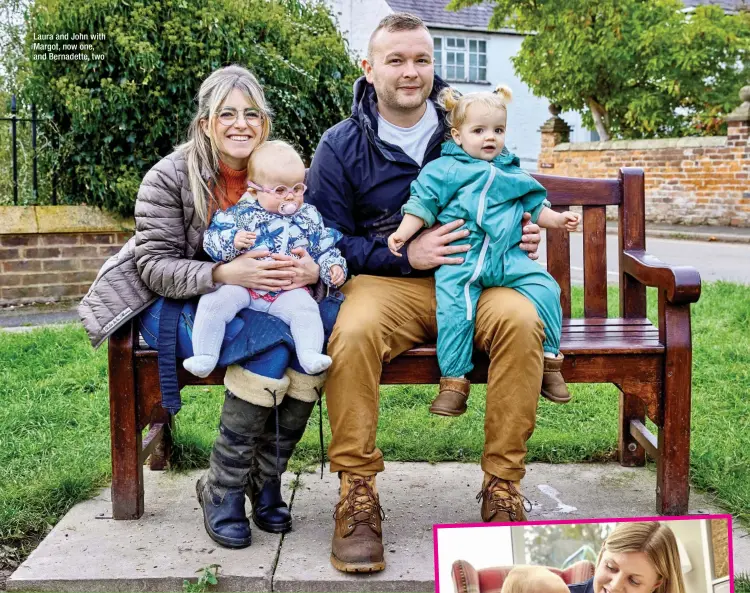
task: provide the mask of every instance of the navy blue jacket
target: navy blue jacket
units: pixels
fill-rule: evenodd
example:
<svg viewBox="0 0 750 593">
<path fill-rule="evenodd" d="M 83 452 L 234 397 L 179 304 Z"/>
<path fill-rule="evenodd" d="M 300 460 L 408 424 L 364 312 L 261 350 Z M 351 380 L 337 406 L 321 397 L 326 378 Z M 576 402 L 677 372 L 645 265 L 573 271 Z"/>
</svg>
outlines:
<svg viewBox="0 0 750 593">
<path fill-rule="evenodd" d="M 576 584 L 568 585 L 569 591 L 571 593 L 593 593 L 593 577 L 585 582 Z"/>
<path fill-rule="evenodd" d="M 363 76 L 354 84 L 354 97 L 351 116 L 325 132 L 316 150 L 307 178 L 306 201 L 314 205 L 322 215 L 326 226 L 339 230 L 344 237 L 336 244 L 347 261 L 350 274 L 368 274 L 388 276 L 400 276 L 413 273 L 406 255 L 406 248 L 402 249 L 403 257 L 395 257 L 387 248 L 387 237 L 396 230 L 402 219 L 401 208 L 410 197 L 410 186 L 422 168 L 400 148 L 380 139 L 377 132 L 377 99 L 374 88 Z M 427 147 L 423 165 L 439 157 L 441 144 L 445 138 L 444 112 L 437 106 L 439 124 Z M 430 99 L 434 101 L 438 92 L 447 85 L 436 75 Z M 430 270 L 413 275 L 433 274 L 435 270 Z"/>
</svg>

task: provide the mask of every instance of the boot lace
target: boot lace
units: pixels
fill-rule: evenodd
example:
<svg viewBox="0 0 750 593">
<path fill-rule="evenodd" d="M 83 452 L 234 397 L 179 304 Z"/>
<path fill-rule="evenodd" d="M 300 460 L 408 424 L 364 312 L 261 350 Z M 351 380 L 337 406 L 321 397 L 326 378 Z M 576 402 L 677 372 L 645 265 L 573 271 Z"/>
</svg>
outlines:
<svg viewBox="0 0 750 593">
<path fill-rule="evenodd" d="M 376 522 L 378 514 L 381 521 L 385 519 L 385 514 L 371 486 L 364 477 L 356 477 L 351 480 L 350 488 L 346 496 L 338 502 L 334 510 L 333 519 L 352 519 L 348 529 L 352 530 L 359 525 L 366 525 L 374 530 L 377 529 Z"/>
<path fill-rule="evenodd" d="M 489 501 L 489 508 L 491 513 L 502 512 L 507 513 L 511 521 L 518 521 L 518 515 L 516 511 L 517 505 L 521 505 L 526 512 L 530 512 L 533 509 L 530 500 L 517 490 L 513 483 L 495 476 L 476 496 L 477 501 L 481 502 L 484 498 Z"/>
</svg>

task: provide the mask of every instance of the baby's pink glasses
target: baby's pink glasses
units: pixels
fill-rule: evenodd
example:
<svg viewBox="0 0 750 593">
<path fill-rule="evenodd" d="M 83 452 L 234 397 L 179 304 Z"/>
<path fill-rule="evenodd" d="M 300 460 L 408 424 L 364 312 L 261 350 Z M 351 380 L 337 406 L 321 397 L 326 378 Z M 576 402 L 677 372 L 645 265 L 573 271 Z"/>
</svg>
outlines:
<svg viewBox="0 0 750 593">
<path fill-rule="evenodd" d="M 249 187 L 259 191 L 263 191 L 272 194 L 277 198 L 282 199 L 291 194 L 297 197 L 302 197 L 308 187 L 303 183 L 297 183 L 291 188 L 284 185 L 279 185 L 274 188 L 270 188 L 258 185 L 251 181 L 246 182 Z"/>
</svg>

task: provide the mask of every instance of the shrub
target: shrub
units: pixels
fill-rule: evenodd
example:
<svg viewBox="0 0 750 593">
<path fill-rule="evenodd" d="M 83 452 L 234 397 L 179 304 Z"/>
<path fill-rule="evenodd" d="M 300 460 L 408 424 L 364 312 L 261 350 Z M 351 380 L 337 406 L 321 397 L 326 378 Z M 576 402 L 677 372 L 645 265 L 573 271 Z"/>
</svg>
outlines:
<svg viewBox="0 0 750 593">
<path fill-rule="evenodd" d="M 290 0 L 177 0 L 121 2 L 117 0 L 37 0 L 30 10 L 26 44 L 28 76 L 22 85 L 26 100 L 36 102 L 40 113 L 48 113 L 58 130 L 47 127 L 45 133 L 57 136 L 58 149 L 54 156 L 60 175 L 61 201 L 97 205 L 124 215 L 131 215 L 139 184 L 146 171 L 181 141 L 194 112 L 194 98 L 203 79 L 215 69 L 235 62 L 250 69 L 263 85 L 275 114 L 274 135 L 295 143 L 308 161 L 323 131 L 349 114 L 352 83 L 358 71 L 323 4 Z M 89 60 L 35 60 L 34 43 L 61 44 L 57 53 L 89 55 Z M 75 33 L 88 35 L 92 50 L 62 52 L 62 43 L 79 43 L 71 39 Z M 69 35 L 69 41 L 39 40 L 38 35 Z"/>
</svg>

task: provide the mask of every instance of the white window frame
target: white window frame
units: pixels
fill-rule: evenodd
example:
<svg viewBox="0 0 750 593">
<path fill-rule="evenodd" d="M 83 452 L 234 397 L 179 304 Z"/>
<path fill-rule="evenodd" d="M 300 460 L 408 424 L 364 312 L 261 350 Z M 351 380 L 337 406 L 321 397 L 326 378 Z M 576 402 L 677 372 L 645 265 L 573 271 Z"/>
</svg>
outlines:
<svg viewBox="0 0 750 593">
<path fill-rule="evenodd" d="M 442 34 L 433 36 L 435 47 L 435 73 L 448 82 L 488 83 L 487 76 L 488 65 L 487 60 L 487 39 L 457 35 Z M 472 77 L 473 70 L 477 76 Z"/>
</svg>

